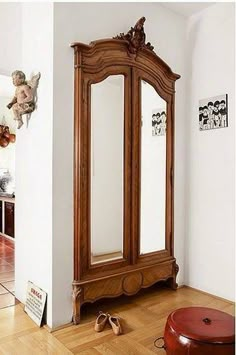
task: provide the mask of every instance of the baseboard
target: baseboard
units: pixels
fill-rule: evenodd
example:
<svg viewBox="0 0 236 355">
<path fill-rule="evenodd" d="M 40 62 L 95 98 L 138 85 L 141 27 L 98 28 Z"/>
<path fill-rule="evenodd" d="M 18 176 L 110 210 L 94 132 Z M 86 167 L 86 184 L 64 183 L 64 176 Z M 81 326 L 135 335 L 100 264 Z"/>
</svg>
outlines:
<svg viewBox="0 0 236 355">
<path fill-rule="evenodd" d="M 187 287 L 183 284 L 179 285 L 178 284 L 178 289 L 185 287 Z"/>
<path fill-rule="evenodd" d="M 63 329 L 65 328 L 73 325 L 73 322 L 69 323 L 56 327 L 52 328 L 50 328 L 47 324 L 43 324 L 42 327 L 50 333 L 51 333 L 58 330 Z M 20 302 L 16 305 L 22 308 L 24 312 L 28 315 L 28 317 L 32 320 L 29 316 L 25 311 L 25 309 L 24 311 L 25 306 L 26 305 L 21 302 Z M 38 328 L 40 328 L 39 326 Z"/>
<path fill-rule="evenodd" d="M 12 241 L 13 242 L 15 242 L 15 238 L 12 237 L 1 232 L 0 235 L 0 237 L 3 237 Z"/>
<path fill-rule="evenodd" d="M 217 296 L 213 294 L 206 292 L 196 288 L 185 285 L 182 285 L 178 288 L 184 288 L 182 287 L 186 288 L 191 289 L 195 291 L 199 292 L 203 294 L 208 295 L 215 298 L 226 302 L 232 305 L 235 305 L 235 302 L 232 301 L 224 298 L 222 297 Z"/>
<path fill-rule="evenodd" d="M 59 330 L 64 329 L 68 327 L 73 326 L 73 325 L 72 321 L 71 323 L 69 323 L 59 326 L 51 328 L 47 325 L 43 325 L 44 330 L 45 329 L 50 333 L 52 333 Z"/>
<path fill-rule="evenodd" d="M 187 285 L 186 285 L 183 284 L 178 286 L 178 289 L 186 288 L 203 294 L 208 295 L 215 298 L 223 301 L 235 306 L 235 302 L 229 300 L 215 295 L 201 290 Z M 63 325 L 51 328 L 46 324 L 42 327 L 50 333 L 54 333 L 53 332 L 72 326 L 73 326 L 73 322 L 71 322 Z M 25 305 L 22 303 L 17 304 L 23 308 L 24 308 Z"/>
</svg>

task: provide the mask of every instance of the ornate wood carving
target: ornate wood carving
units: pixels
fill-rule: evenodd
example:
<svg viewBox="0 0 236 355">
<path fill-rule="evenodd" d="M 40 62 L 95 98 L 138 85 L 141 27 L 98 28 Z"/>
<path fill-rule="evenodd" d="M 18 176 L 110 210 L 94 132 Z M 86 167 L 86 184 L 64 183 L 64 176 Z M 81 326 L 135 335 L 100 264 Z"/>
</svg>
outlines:
<svg viewBox="0 0 236 355">
<path fill-rule="evenodd" d="M 72 284 L 73 291 L 72 292 L 72 296 L 73 314 L 73 323 L 75 324 L 79 324 L 80 320 L 80 313 L 81 301 L 82 289 L 77 281 L 74 281 Z"/>
<path fill-rule="evenodd" d="M 172 271 L 172 275 L 173 275 L 167 282 L 168 286 L 174 290 L 177 290 L 178 286 L 177 282 L 176 281 L 177 276 L 179 269 L 179 267 L 175 260 L 172 266 L 173 270 Z"/>
<path fill-rule="evenodd" d="M 145 21 L 143 16 L 127 34 L 121 34 L 115 38 L 95 41 L 88 45 L 81 43 L 74 43 L 75 83 L 74 180 L 74 265 L 73 300 L 73 322 L 78 325 L 80 318 L 80 306 L 86 302 L 93 302 L 104 297 L 115 297 L 123 294 L 130 295 L 136 293 L 142 288 L 148 287 L 161 280 L 165 280 L 174 290 L 177 286 L 176 277 L 178 269 L 173 253 L 174 223 L 174 184 L 170 177 L 172 173 L 174 158 L 174 104 L 175 82 L 180 76 L 172 72 L 171 68 L 160 58 L 155 54 L 150 43 L 145 43 L 145 35 L 143 26 Z M 125 125 L 124 148 L 124 241 L 123 259 L 91 265 L 90 234 L 90 214 L 91 208 L 90 193 L 91 183 L 90 178 L 91 156 L 91 85 L 102 81 L 111 75 L 124 75 L 124 121 Z M 141 80 L 148 82 L 167 103 L 166 163 L 166 249 L 142 255 L 139 254 L 140 222 L 140 198 L 141 134 L 140 84 Z"/>
<path fill-rule="evenodd" d="M 130 275 L 125 276 L 123 279 L 122 287 L 125 294 L 133 294 L 137 292 L 141 287 L 143 283 L 143 276 L 142 272 L 137 272 Z"/>
<path fill-rule="evenodd" d="M 174 271 L 174 275 L 172 288 L 176 290 L 178 287 L 178 285 L 176 281 L 177 275 L 179 271 L 179 267 L 177 263 L 175 262 L 173 265 Z"/>
<path fill-rule="evenodd" d="M 118 275 L 112 275 L 105 277 L 101 279 L 96 279 L 85 281 L 80 281 L 80 286 L 83 290 L 83 299 L 82 303 L 89 302 L 93 302 L 101 298 L 108 297 L 116 297 L 122 294 L 128 295 L 132 295 L 138 292 L 141 288 L 145 288 L 149 287 L 155 283 L 162 280 L 167 280 L 174 275 L 172 274 L 173 266 L 173 261 L 169 262 L 165 262 L 164 264 L 146 267 L 138 270 L 133 270 L 125 272 L 122 272 Z"/>
<path fill-rule="evenodd" d="M 146 19 L 145 17 L 141 17 L 137 22 L 134 27 L 130 27 L 132 28 L 126 33 L 128 34 L 121 33 L 115 37 L 114 38 L 114 39 L 125 40 L 129 42 L 128 49 L 131 54 L 136 54 L 138 50 L 145 48 L 150 50 L 153 51 L 154 49 L 150 42 L 146 43 L 145 44 L 146 35 L 144 31 L 144 23 Z"/>
</svg>

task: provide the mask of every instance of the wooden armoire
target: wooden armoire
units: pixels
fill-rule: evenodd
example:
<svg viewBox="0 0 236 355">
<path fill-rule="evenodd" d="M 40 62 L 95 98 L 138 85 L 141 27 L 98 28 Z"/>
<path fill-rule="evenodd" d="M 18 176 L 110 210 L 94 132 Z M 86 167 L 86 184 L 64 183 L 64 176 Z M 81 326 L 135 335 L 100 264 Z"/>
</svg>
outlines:
<svg viewBox="0 0 236 355">
<path fill-rule="evenodd" d="M 133 295 L 142 288 L 146 288 L 161 280 L 166 282 L 173 290 L 177 288 L 176 277 L 178 270 L 174 253 L 174 140 L 175 82 L 180 76 L 172 72 L 169 66 L 156 54 L 152 45 L 146 42 L 144 27 L 145 18 L 143 16 L 126 34 L 122 33 L 111 39 L 97 40 L 89 44 L 75 43 L 71 45 L 74 49 L 74 111 L 75 115 L 74 134 L 74 270 L 73 293 L 73 320 L 76 325 L 80 322 L 80 309 L 82 304 L 107 297 L 116 297 L 122 294 Z"/>
</svg>

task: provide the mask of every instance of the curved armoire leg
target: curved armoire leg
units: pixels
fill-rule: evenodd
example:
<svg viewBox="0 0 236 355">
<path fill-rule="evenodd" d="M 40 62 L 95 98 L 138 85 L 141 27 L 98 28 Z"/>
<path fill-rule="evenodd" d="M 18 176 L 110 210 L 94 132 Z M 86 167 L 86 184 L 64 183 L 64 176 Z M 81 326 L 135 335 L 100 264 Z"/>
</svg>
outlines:
<svg viewBox="0 0 236 355">
<path fill-rule="evenodd" d="M 76 325 L 80 323 L 80 314 L 81 300 L 82 288 L 79 286 L 77 281 L 74 281 L 72 284 L 73 289 L 72 293 L 73 311 L 73 323 Z"/>
<path fill-rule="evenodd" d="M 176 279 L 179 269 L 179 267 L 177 263 L 175 262 L 173 265 L 173 272 L 174 276 L 171 278 L 167 280 L 167 285 L 174 290 L 176 290 L 178 288 L 178 284 L 176 283 Z"/>
</svg>

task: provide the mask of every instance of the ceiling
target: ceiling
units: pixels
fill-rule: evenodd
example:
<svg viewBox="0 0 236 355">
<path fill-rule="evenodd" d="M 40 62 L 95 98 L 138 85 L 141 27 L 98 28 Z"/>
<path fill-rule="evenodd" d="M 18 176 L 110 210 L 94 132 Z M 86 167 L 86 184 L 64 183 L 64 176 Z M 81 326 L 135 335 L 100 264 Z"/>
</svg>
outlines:
<svg viewBox="0 0 236 355">
<path fill-rule="evenodd" d="M 176 13 L 181 15 L 187 17 L 191 16 L 204 9 L 210 6 L 215 4 L 215 2 L 162 2 L 160 4 Z"/>
</svg>

